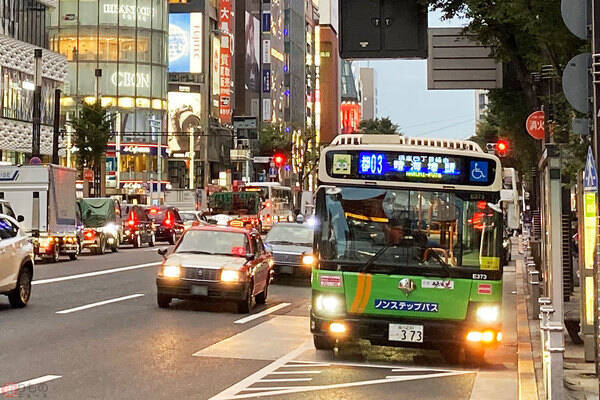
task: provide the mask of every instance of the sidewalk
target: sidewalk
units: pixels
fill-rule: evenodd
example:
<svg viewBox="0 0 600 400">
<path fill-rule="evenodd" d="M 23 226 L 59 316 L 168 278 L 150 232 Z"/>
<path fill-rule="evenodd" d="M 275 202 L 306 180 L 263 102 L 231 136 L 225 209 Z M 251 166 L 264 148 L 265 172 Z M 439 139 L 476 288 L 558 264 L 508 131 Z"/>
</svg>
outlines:
<svg viewBox="0 0 600 400">
<path fill-rule="evenodd" d="M 525 267 L 521 256 L 516 260 L 517 278 L 517 323 L 518 331 L 519 399 L 545 399 L 542 367 L 540 333 L 539 319 L 528 320 L 527 308 L 529 303 L 529 298 L 525 286 Z M 594 372 L 594 363 L 585 363 L 583 353 L 583 345 L 574 344 L 565 329 L 564 382 L 566 399 L 585 400 L 598 400 L 598 380 Z M 579 296 L 577 290 L 573 297 Z"/>
</svg>

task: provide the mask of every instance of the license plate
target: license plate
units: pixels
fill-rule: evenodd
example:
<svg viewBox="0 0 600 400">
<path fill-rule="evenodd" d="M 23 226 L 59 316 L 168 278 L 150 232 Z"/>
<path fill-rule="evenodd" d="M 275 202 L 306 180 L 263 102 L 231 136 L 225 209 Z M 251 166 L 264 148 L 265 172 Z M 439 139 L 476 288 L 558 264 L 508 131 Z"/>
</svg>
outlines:
<svg viewBox="0 0 600 400">
<path fill-rule="evenodd" d="M 423 326 L 421 325 L 389 324 L 389 340 L 392 341 L 410 342 L 417 343 L 423 343 Z"/>
<path fill-rule="evenodd" d="M 280 266 L 279 271 L 281 273 L 289 274 L 293 274 L 293 267 L 291 266 Z"/>
<path fill-rule="evenodd" d="M 192 295 L 207 296 L 208 294 L 208 288 L 207 286 L 203 286 L 193 285 L 191 288 L 191 293 Z"/>
</svg>

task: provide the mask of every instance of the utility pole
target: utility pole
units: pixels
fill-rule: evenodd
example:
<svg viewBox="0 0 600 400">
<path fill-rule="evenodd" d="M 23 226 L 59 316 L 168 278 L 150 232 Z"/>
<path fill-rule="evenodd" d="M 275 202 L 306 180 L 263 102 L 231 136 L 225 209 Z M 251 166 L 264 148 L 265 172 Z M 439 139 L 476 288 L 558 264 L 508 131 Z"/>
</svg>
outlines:
<svg viewBox="0 0 600 400">
<path fill-rule="evenodd" d="M 42 48 L 38 48 L 34 50 L 34 58 L 35 72 L 34 70 L 35 87 L 33 103 L 33 118 L 32 147 L 32 158 L 36 157 L 40 157 L 41 126 L 41 102 L 42 80 Z"/>
</svg>

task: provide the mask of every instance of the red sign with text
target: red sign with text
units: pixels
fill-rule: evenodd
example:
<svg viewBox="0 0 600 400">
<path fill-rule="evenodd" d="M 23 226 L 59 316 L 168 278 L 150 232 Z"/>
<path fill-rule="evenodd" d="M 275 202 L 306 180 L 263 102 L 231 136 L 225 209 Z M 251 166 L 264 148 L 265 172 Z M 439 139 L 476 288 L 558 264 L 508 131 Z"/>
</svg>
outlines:
<svg viewBox="0 0 600 400">
<path fill-rule="evenodd" d="M 232 16 L 232 0 L 220 0 L 219 7 L 219 30 L 221 31 L 220 42 L 220 91 L 219 112 L 221 123 L 230 124 L 232 119 L 231 116 L 231 67 L 232 45 L 233 35 L 231 34 L 233 25 Z"/>
<path fill-rule="evenodd" d="M 535 139 L 539 140 L 544 139 L 545 135 L 545 115 L 543 111 L 536 111 L 529 115 L 526 122 L 526 129 L 530 136 L 531 136 Z"/>
</svg>

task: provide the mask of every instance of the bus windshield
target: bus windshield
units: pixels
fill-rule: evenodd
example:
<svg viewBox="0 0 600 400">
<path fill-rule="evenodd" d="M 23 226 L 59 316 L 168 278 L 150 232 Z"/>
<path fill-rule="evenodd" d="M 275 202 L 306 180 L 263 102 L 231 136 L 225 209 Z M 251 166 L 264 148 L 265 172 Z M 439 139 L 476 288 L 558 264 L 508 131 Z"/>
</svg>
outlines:
<svg viewBox="0 0 600 400">
<path fill-rule="evenodd" d="M 483 194 L 452 192 L 341 187 L 322 187 L 317 196 L 317 215 L 320 226 L 316 231 L 321 233 L 317 239 L 322 269 L 342 269 L 356 272 L 422 274 L 436 273 L 454 276 L 477 270 L 500 271 L 501 215 L 493 204 L 488 203 Z"/>
</svg>

